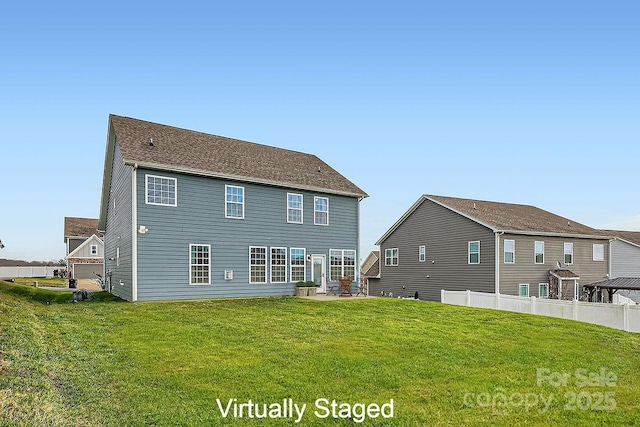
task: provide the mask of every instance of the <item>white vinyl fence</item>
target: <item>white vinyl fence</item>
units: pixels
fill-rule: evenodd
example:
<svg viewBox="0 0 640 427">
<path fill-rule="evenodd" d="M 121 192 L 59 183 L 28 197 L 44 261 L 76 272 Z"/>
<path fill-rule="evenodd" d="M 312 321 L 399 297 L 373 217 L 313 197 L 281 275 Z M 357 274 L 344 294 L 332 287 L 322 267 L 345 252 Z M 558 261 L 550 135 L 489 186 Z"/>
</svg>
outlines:
<svg viewBox="0 0 640 427">
<path fill-rule="evenodd" d="M 0 267 L 0 278 L 30 277 L 53 277 L 53 270 L 59 270 L 63 269 L 66 267 L 56 266 L 20 266 L 13 267 L 10 266 L 6 267 Z"/>
<path fill-rule="evenodd" d="M 502 310 L 556 317 L 601 325 L 630 332 L 640 332 L 640 306 L 633 304 L 614 304 L 545 299 L 533 297 L 521 297 L 508 295 L 466 291 L 451 291 L 441 290 L 441 303 Z"/>
</svg>

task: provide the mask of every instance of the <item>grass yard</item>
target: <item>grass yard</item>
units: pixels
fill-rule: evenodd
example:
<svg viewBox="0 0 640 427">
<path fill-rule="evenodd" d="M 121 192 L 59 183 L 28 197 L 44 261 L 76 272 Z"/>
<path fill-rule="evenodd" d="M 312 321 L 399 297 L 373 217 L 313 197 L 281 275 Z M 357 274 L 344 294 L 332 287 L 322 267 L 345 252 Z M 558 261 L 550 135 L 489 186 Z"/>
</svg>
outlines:
<svg viewBox="0 0 640 427">
<path fill-rule="evenodd" d="M 68 286 L 66 280 L 63 278 L 57 278 L 59 277 L 48 278 L 40 277 L 32 278 L 19 277 L 14 279 L 15 283 L 32 286 L 35 280 L 37 281 L 39 286 L 54 287 L 65 288 Z"/>
<path fill-rule="evenodd" d="M 376 298 L 329 301 L 316 301 L 287 297 L 279 298 L 150 303 L 127 303 L 100 292 L 93 301 L 69 304 L 70 293 L 57 299 L 43 290 L 0 282 L 0 425 L 50 426 L 161 426 L 368 425 L 391 426 L 456 425 L 504 426 L 637 425 L 640 420 L 640 336 L 602 327 L 550 318 L 413 301 Z M 243 418 L 233 417 L 233 405 L 248 402 L 268 405 L 269 419 L 249 418 L 244 407 Z M 365 418 L 361 415 L 364 405 L 378 404 L 388 411 L 393 398 L 393 418 Z M 281 409 L 284 400 L 307 406 L 299 424 Z M 336 400 L 336 420 L 328 403 L 316 399 Z M 222 417 L 216 398 L 224 411 L 230 402 L 228 417 Z M 371 406 L 372 415 L 380 414 Z"/>
</svg>

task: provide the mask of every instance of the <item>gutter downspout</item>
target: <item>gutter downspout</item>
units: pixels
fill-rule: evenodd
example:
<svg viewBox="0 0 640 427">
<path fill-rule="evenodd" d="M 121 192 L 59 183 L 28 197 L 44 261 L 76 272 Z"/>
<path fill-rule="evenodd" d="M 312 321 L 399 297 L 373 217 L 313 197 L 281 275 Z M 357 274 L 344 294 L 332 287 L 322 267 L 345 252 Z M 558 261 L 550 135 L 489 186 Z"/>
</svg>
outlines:
<svg viewBox="0 0 640 427">
<path fill-rule="evenodd" d="M 500 294 L 500 236 L 504 234 L 503 232 L 494 231 L 495 239 L 495 287 L 494 292 L 496 295 Z"/>
<path fill-rule="evenodd" d="M 132 290 L 132 301 L 137 301 L 137 230 L 137 171 L 138 165 L 136 162 L 133 166 L 132 175 L 132 284 L 131 282 Z"/>
</svg>

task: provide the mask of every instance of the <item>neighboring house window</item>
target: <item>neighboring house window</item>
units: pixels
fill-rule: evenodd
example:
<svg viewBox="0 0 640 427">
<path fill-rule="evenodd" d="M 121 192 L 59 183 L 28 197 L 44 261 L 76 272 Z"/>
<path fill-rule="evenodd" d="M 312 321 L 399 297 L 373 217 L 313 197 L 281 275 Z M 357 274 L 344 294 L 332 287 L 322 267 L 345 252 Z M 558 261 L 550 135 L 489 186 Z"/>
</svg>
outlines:
<svg viewBox="0 0 640 427">
<path fill-rule="evenodd" d="M 314 197 L 314 225 L 329 225 L 329 203 L 328 198 L 324 197 Z"/>
<path fill-rule="evenodd" d="M 520 284 L 519 287 L 519 296 L 522 297 L 529 297 L 529 284 Z"/>
<path fill-rule="evenodd" d="M 539 298 L 548 298 L 549 296 L 549 287 L 548 283 L 540 283 L 539 286 Z"/>
<path fill-rule="evenodd" d="M 91 245 L 90 249 L 91 253 L 91 255 L 97 255 L 98 253 L 98 249 L 97 245 Z"/>
<path fill-rule="evenodd" d="M 299 194 L 287 193 L 287 223 L 303 223 L 303 195 Z"/>
<path fill-rule="evenodd" d="M 511 264 L 515 263 L 515 240 L 504 240 L 504 263 L 507 264 Z"/>
<path fill-rule="evenodd" d="M 535 250 L 534 260 L 535 264 L 544 264 L 544 241 L 536 241 L 534 244 L 534 252 Z"/>
<path fill-rule="evenodd" d="M 116 266 L 120 266 L 120 249 L 118 246 L 116 249 Z"/>
<path fill-rule="evenodd" d="M 564 243 L 564 264 L 565 264 L 569 265 L 573 263 L 573 243 Z"/>
<path fill-rule="evenodd" d="M 249 247 L 250 257 L 250 283 L 266 283 L 267 279 L 267 247 Z"/>
<path fill-rule="evenodd" d="M 472 241 L 468 243 L 468 264 L 479 264 L 480 262 L 480 241 Z"/>
<path fill-rule="evenodd" d="M 306 250 L 303 248 L 290 248 L 290 274 L 291 282 L 306 281 L 306 266 L 305 268 Z"/>
<path fill-rule="evenodd" d="M 426 246 L 422 245 L 423 246 L 419 246 L 419 262 L 425 262 L 426 260 Z"/>
<path fill-rule="evenodd" d="M 210 245 L 204 245 L 190 244 L 190 285 L 210 284 Z"/>
<path fill-rule="evenodd" d="M 275 247 L 277 248 L 271 248 L 271 283 L 287 283 L 287 249 L 285 248 Z"/>
<path fill-rule="evenodd" d="M 593 261 L 604 261 L 604 245 L 602 244 L 593 244 Z"/>
<path fill-rule="evenodd" d="M 340 250 L 332 249 L 329 251 L 330 257 L 330 281 L 337 281 L 343 277 L 355 279 L 355 266 L 356 250 Z"/>
<path fill-rule="evenodd" d="M 151 175 L 146 175 L 146 204 L 173 206 L 177 206 L 177 179 Z"/>
<path fill-rule="evenodd" d="M 398 248 L 392 248 L 390 249 L 386 249 L 385 252 L 385 265 L 388 266 L 397 266 L 399 263 L 399 257 Z"/>
</svg>

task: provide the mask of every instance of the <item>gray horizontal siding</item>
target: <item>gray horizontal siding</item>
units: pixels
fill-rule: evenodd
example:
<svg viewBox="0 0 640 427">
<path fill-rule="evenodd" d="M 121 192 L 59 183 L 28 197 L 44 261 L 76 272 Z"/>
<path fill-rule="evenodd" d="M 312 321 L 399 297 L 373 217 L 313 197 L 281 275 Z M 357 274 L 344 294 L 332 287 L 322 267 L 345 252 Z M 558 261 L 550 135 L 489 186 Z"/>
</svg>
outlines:
<svg viewBox="0 0 640 427">
<path fill-rule="evenodd" d="M 495 239 L 492 231 L 429 200 L 425 200 L 385 241 L 381 242 L 380 249 L 381 280 L 370 282 L 369 289 L 370 295 L 379 295 L 383 292 L 391 292 L 396 296 L 410 296 L 418 292 L 420 299 L 440 301 L 440 289 L 453 290 L 471 290 L 485 292 L 493 292 L 495 287 L 495 268 L 494 257 Z M 480 264 L 474 265 L 468 264 L 468 241 L 480 240 Z M 399 266 L 385 266 L 385 249 L 399 248 Z M 419 262 L 419 248 L 422 244 L 426 246 L 426 262 Z"/>
<path fill-rule="evenodd" d="M 529 283 L 529 296 L 539 296 L 539 283 L 549 283 L 549 271 L 557 268 L 557 262 L 564 262 L 564 243 L 573 243 L 574 263 L 565 267 L 580 277 L 579 284 L 586 284 L 605 279 L 608 271 L 608 240 L 567 238 L 559 237 L 518 235 L 503 235 L 500 239 L 500 293 L 518 296 L 519 284 Z M 515 241 L 515 264 L 504 264 L 504 239 Z M 544 241 L 544 264 L 534 264 L 535 241 Z M 593 261 L 593 244 L 604 244 L 604 261 Z"/>
<path fill-rule="evenodd" d="M 618 240 L 611 241 L 611 278 L 624 277 L 640 277 L 640 248 L 625 242 Z"/>
<path fill-rule="evenodd" d="M 358 202 L 356 198 L 290 190 L 280 188 L 138 169 L 137 173 L 138 225 L 150 229 L 146 234 L 137 234 L 138 274 L 138 300 L 211 298 L 220 297 L 289 295 L 294 293 L 294 284 L 249 284 L 249 246 L 286 247 L 288 263 L 290 247 L 305 248 L 308 254 L 327 254 L 327 278 L 329 249 L 358 249 Z M 177 179 L 177 207 L 145 204 L 145 173 Z M 190 244 L 211 245 L 211 285 L 189 285 L 189 248 Z M 245 219 L 225 218 L 225 184 L 244 186 Z M 287 224 L 287 191 L 304 195 L 304 224 Z M 313 224 L 314 196 L 329 197 L 329 226 L 317 226 Z M 233 280 L 224 280 L 224 270 L 233 270 Z M 307 280 L 311 279 L 310 263 L 306 263 Z"/>
<path fill-rule="evenodd" d="M 112 293 L 128 300 L 133 299 L 132 289 L 132 168 L 124 164 L 119 146 L 115 145 L 111 185 L 107 210 L 107 218 L 105 226 L 104 245 L 105 271 L 111 271 L 110 280 Z M 120 256 L 120 261 L 118 266 L 116 260 L 117 247 L 119 248 Z"/>
</svg>

